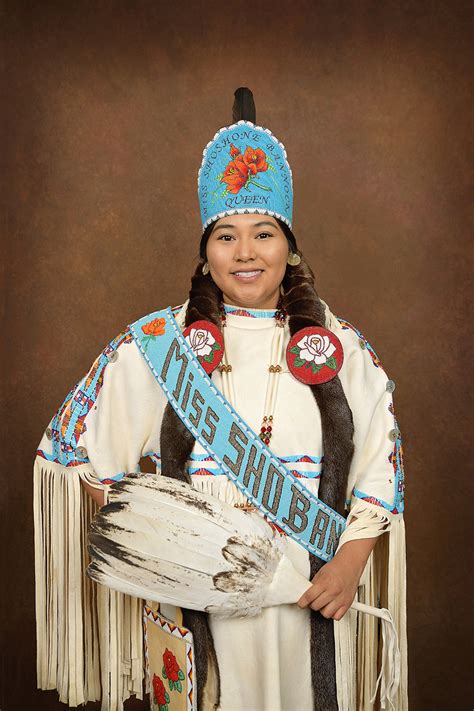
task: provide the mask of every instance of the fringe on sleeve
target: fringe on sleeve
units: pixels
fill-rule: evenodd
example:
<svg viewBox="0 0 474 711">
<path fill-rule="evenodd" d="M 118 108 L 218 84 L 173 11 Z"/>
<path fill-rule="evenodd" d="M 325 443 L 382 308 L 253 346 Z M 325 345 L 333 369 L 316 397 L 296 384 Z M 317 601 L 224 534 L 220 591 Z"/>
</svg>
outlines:
<svg viewBox="0 0 474 711">
<path fill-rule="evenodd" d="M 34 470 L 34 504 L 37 646 L 37 673 L 38 687 L 42 689 L 58 689 L 60 701 L 72 707 L 102 698 L 102 711 L 122 711 L 124 701 L 134 694 L 142 700 L 144 668 L 142 628 L 142 601 L 107 589 L 90 581 L 85 572 L 88 563 L 87 544 L 87 530 L 97 507 L 82 487 L 79 479 L 91 480 L 92 473 L 90 464 L 68 467 L 36 456 Z"/>
<path fill-rule="evenodd" d="M 399 643 L 394 663 L 387 659 L 389 645 L 383 639 L 383 623 L 378 617 L 351 609 L 335 625 L 337 688 L 339 711 L 372 711 L 376 708 L 404 711 L 408 710 L 407 675 L 406 595 L 405 529 L 403 515 L 395 515 L 380 507 L 363 501 L 356 501 L 349 514 L 347 527 L 342 536 L 339 545 L 351 540 L 378 536 L 379 540 L 370 556 L 360 582 L 357 598 L 359 602 L 374 608 L 387 608 L 390 612 L 396 633 L 394 641 Z M 379 684 L 379 692 L 373 695 Z"/>
</svg>

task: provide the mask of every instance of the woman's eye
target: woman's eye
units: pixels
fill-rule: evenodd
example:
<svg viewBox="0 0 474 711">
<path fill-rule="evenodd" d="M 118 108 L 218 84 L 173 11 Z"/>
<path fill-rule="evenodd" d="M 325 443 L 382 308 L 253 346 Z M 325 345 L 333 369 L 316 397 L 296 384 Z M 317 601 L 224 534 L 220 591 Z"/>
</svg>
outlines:
<svg viewBox="0 0 474 711">
<path fill-rule="evenodd" d="M 218 240 L 228 242 L 233 240 L 236 238 L 232 235 L 228 234 L 222 234 L 216 239 Z M 256 235 L 257 240 L 258 239 L 265 239 L 272 236 L 271 233 L 266 232 L 262 232 Z"/>
</svg>

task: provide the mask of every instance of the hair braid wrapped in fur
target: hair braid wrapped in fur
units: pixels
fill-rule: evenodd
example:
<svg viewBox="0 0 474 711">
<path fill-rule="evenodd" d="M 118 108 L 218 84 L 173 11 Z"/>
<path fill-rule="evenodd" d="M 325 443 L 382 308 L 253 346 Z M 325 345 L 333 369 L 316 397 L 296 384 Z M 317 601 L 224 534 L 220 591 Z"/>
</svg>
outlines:
<svg viewBox="0 0 474 711">
<path fill-rule="evenodd" d="M 183 423 L 169 403 L 165 407 L 160 437 L 163 475 L 191 483 L 191 479 L 187 471 L 186 465 L 194 446 L 195 439 Z M 197 682 L 198 709 L 203 709 L 203 691 L 208 678 L 209 664 L 213 666 L 217 683 L 216 696 L 216 703 L 220 703 L 220 679 L 217 658 L 206 612 L 183 609 L 183 622 L 193 635 Z M 222 294 L 211 278 L 202 275 L 202 261 L 198 266 L 192 280 L 189 303 L 186 315 L 186 325 L 202 319 L 210 321 L 220 328 L 221 324 L 219 311 Z"/>
<path fill-rule="evenodd" d="M 352 414 L 338 376 L 329 381 L 310 387 L 321 414 L 324 463 L 318 494 L 320 499 L 340 513 L 344 514 L 344 502 L 349 470 L 353 454 L 353 423 Z M 324 618 L 319 612 L 311 611 L 311 667 L 315 711 L 337 711 L 337 706 L 333 620 Z M 283 284 L 284 291 L 283 305 L 288 313 L 291 336 L 306 326 L 325 326 L 325 311 L 314 287 L 314 275 L 303 258 L 300 265 L 287 268 Z M 192 483 L 185 467 L 194 446 L 194 438 L 168 403 L 165 410 L 161 434 L 162 470 L 164 475 Z M 210 225 L 201 239 L 201 259 L 193 276 L 186 318 L 186 325 L 202 319 L 210 321 L 221 329 L 220 308 L 222 293 L 210 276 L 202 274 L 207 239 L 214 225 Z M 208 676 L 208 664 L 212 663 L 216 672 L 218 689 L 218 704 L 220 696 L 220 685 L 217 660 L 206 613 L 188 610 L 183 611 L 185 624 L 194 634 L 198 692 L 198 708 L 202 708 L 202 692 Z M 325 562 L 310 554 L 311 580 Z M 288 227 L 281 223 L 292 251 L 296 251 L 295 239 Z"/>
<path fill-rule="evenodd" d="M 349 471 L 354 450 L 353 439 L 353 417 L 338 376 L 327 382 L 310 386 L 321 415 L 324 463 L 317 497 L 340 513 L 344 515 L 344 504 Z M 311 668 L 315 711 L 338 711 L 336 688 L 335 663 L 335 649 L 333 620 L 325 618 L 321 613 L 311 610 Z M 302 257 L 300 265 L 288 268 L 283 283 L 284 292 L 283 304 L 289 317 L 289 327 L 291 335 L 308 326 L 325 326 L 325 310 L 315 290 L 313 272 Z M 310 575 L 312 579 L 325 563 L 319 558 L 310 553 Z"/>
</svg>

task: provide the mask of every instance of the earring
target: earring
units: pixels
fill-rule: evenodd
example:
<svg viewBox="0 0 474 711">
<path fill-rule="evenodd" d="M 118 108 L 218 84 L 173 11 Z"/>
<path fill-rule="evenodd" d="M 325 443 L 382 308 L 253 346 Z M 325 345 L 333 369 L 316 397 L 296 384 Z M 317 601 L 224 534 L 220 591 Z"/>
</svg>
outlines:
<svg viewBox="0 0 474 711">
<path fill-rule="evenodd" d="M 207 275 L 210 271 L 210 268 L 208 262 L 206 261 L 203 266 L 202 269 L 202 273 L 203 275 Z"/>
<path fill-rule="evenodd" d="M 287 260 L 287 263 L 292 266 L 296 266 L 300 264 L 301 262 L 301 258 L 298 254 L 293 252 L 289 252 Z"/>
</svg>

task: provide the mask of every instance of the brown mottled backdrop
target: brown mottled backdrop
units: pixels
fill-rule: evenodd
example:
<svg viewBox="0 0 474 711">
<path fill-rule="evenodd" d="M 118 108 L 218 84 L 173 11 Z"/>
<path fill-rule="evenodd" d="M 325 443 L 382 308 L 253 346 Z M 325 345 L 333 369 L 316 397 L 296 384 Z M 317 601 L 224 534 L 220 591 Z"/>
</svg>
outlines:
<svg viewBox="0 0 474 711">
<path fill-rule="evenodd" d="M 201 234 L 195 184 L 202 150 L 218 128 L 230 122 L 234 88 L 247 84 L 255 93 L 258 120 L 284 141 L 294 173 L 295 193 L 294 231 L 314 268 L 320 293 L 335 313 L 355 324 L 375 347 L 387 372 L 396 383 L 395 406 L 404 441 L 407 495 L 410 703 L 414 711 L 467 710 L 473 708 L 468 637 L 472 601 L 466 548 L 468 515 L 472 517 L 471 446 L 468 452 L 470 379 L 464 373 L 473 360 L 468 346 L 470 254 L 468 236 L 471 179 L 470 142 L 472 16 L 469 2 L 354 0 L 231 3 L 148 0 L 12 1 L 3 6 L 3 118 L 4 274 L 3 371 L 4 379 L 2 524 L 2 710 L 62 708 L 55 693 L 35 691 L 35 654 L 31 469 L 36 445 L 54 410 L 106 343 L 128 323 L 154 309 L 185 300 Z M 126 708 L 146 708 L 134 700 Z"/>
</svg>

